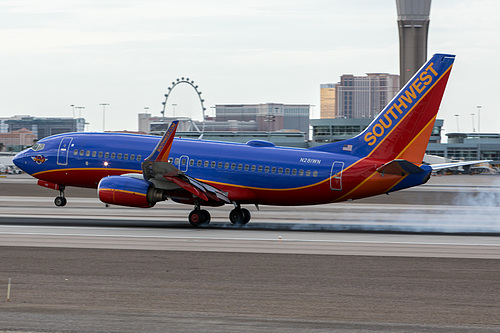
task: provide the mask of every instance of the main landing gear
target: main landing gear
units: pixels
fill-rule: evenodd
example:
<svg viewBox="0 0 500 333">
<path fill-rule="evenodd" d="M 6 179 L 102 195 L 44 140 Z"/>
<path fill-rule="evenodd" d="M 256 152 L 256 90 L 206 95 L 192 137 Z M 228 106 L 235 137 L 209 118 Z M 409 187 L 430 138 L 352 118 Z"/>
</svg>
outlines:
<svg viewBox="0 0 500 333">
<path fill-rule="evenodd" d="M 65 197 L 64 193 L 65 187 L 64 185 L 60 185 L 59 188 L 60 195 L 59 196 L 55 198 L 54 202 L 56 206 L 61 207 L 65 206 L 67 204 L 67 200 Z"/>
<path fill-rule="evenodd" d="M 200 204 L 196 203 L 194 210 L 189 214 L 189 223 L 195 227 L 207 226 L 210 222 L 211 218 L 210 213 L 206 210 L 200 208 Z M 239 204 L 234 203 L 235 207 L 229 214 L 229 218 L 232 224 L 237 226 L 241 226 L 246 224 L 251 220 L 251 215 L 248 209 L 241 208 Z"/>
<path fill-rule="evenodd" d="M 196 227 L 204 226 L 209 224 L 211 219 L 210 213 L 206 210 L 202 209 L 200 209 L 199 206 L 193 210 L 189 215 L 189 220 L 190 224 Z"/>
<path fill-rule="evenodd" d="M 251 215 L 248 209 L 242 208 L 238 205 L 235 205 L 235 208 L 230 212 L 229 217 L 230 220 L 232 224 L 237 225 L 243 225 L 247 224 L 250 220 L 251 219 Z"/>
</svg>

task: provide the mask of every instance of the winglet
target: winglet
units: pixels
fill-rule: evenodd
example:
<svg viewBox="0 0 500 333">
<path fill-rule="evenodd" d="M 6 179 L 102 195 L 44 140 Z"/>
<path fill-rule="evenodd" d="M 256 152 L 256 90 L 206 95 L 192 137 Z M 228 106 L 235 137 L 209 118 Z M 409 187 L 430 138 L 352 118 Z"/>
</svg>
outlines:
<svg viewBox="0 0 500 333">
<path fill-rule="evenodd" d="M 172 145 L 175 134 L 178 124 L 178 120 L 172 122 L 168 129 L 165 133 L 162 139 L 158 144 L 151 154 L 145 161 L 160 161 L 167 162 Z"/>
</svg>

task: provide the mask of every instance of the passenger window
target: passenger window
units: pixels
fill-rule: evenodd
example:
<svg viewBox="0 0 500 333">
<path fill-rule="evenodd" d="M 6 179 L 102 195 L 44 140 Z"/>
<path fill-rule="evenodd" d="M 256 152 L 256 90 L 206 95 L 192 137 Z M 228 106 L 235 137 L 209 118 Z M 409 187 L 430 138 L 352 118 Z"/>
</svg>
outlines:
<svg viewBox="0 0 500 333">
<path fill-rule="evenodd" d="M 135 160 L 135 154 L 131 154 L 130 158 L 131 160 Z"/>
<path fill-rule="evenodd" d="M 258 172 L 262 172 L 263 171 L 263 167 L 261 166 L 258 167 Z"/>
<path fill-rule="evenodd" d="M 229 163 L 226 162 L 224 165 L 225 170 L 226 169 L 229 169 Z"/>
<path fill-rule="evenodd" d="M 192 158 L 189 162 L 189 165 L 192 166 L 194 165 L 194 161 Z"/>
<path fill-rule="evenodd" d="M 309 170 L 306 171 L 306 176 L 309 177 L 310 177 L 311 173 L 311 171 Z"/>
<path fill-rule="evenodd" d="M 242 164 L 238 164 L 238 170 L 242 170 L 243 169 L 243 165 Z"/>
<path fill-rule="evenodd" d="M 256 170 L 256 166 L 254 164 L 253 166 L 252 164 L 251 171 L 255 171 Z"/>
<path fill-rule="evenodd" d="M 124 160 L 128 160 L 129 156 L 130 155 L 126 154 L 124 156 Z"/>
<path fill-rule="evenodd" d="M 211 162 L 211 167 L 214 168 L 216 167 L 216 162 L 214 161 Z"/>
<path fill-rule="evenodd" d="M 185 158 L 181 160 L 181 165 L 186 165 L 186 161 L 187 162 Z"/>
<path fill-rule="evenodd" d="M 80 150 L 80 156 L 83 156 L 84 154 L 84 150 Z"/>
<path fill-rule="evenodd" d="M 278 173 L 281 174 L 283 173 L 283 169 L 281 166 L 278 170 Z"/>
<path fill-rule="evenodd" d="M 276 167 L 272 167 L 271 171 L 272 173 L 276 173 Z"/>
<path fill-rule="evenodd" d="M 299 170 L 299 176 L 303 176 L 304 175 L 304 171 L 302 170 L 303 169 Z"/>
<path fill-rule="evenodd" d="M 285 169 L 285 174 L 288 175 L 290 174 L 290 169 L 288 168 Z"/>
<path fill-rule="evenodd" d="M 179 158 L 175 158 L 175 160 L 174 164 L 177 165 L 179 164 Z"/>
<path fill-rule="evenodd" d="M 168 160 L 168 162 L 172 164 L 173 163 L 173 159 L 171 156 Z"/>
<path fill-rule="evenodd" d="M 116 155 L 116 153 L 114 152 L 112 153 L 111 154 L 111 159 L 115 159 Z"/>
<path fill-rule="evenodd" d="M 297 175 L 297 170 L 295 169 L 292 170 L 292 175 Z"/>
<path fill-rule="evenodd" d="M 109 157 L 109 152 L 106 152 L 105 154 L 105 158 L 108 159 Z"/>
<path fill-rule="evenodd" d="M 98 157 L 101 158 L 103 157 L 103 152 L 102 151 L 98 153 Z"/>
<path fill-rule="evenodd" d="M 122 158 L 122 153 L 118 153 L 117 158 L 120 159 Z"/>
<path fill-rule="evenodd" d="M 88 149 L 86 152 L 86 157 L 89 157 L 90 156 L 90 152 Z"/>
<path fill-rule="evenodd" d="M 205 161 L 204 163 L 204 167 L 208 167 L 209 165 L 209 161 Z"/>
<path fill-rule="evenodd" d="M 231 164 L 231 169 L 234 170 L 236 169 L 236 164 L 234 163 Z"/>
<path fill-rule="evenodd" d="M 318 175 L 318 171 L 314 171 L 313 173 L 313 177 L 317 177 Z"/>
<path fill-rule="evenodd" d="M 75 148 L 74 153 L 75 156 L 78 155 L 78 150 L 76 149 Z"/>
<path fill-rule="evenodd" d="M 200 167 L 202 166 L 202 161 L 200 160 L 197 161 L 197 166 Z"/>
<path fill-rule="evenodd" d="M 96 151 L 92 151 L 92 157 L 96 158 L 95 157 L 97 156 L 97 152 Z"/>
<path fill-rule="evenodd" d="M 137 155 L 137 161 L 141 161 L 142 157 L 141 159 L 141 155 Z"/>
<path fill-rule="evenodd" d="M 247 163 L 244 168 L 245 171 L 249 171 L 249 166 Z"/>
</svg>

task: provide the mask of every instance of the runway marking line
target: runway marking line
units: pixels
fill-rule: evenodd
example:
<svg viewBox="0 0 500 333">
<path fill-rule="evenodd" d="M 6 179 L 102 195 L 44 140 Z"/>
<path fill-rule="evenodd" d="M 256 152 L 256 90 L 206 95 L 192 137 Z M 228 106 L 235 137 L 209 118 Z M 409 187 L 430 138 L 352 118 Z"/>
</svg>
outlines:
<svg viewBox="0 0 500 333">
<path fill-rule="evenodd" d="M 24 233 L 0 232 L 0 234 L 7 235 L 21 235 L 44 236 L 60 236 L 83 237 L 121 238 L 136 238 L 169 239 L 188 240 L 186 239 L 201 240 L 242 241 L 267 241 L 278 242 L 278 238 L 245 238 L 223 237 L 212 237 L 196 236 L 192 237 L 176 236 L 147 236 L 125 235 L 103 235 L 81 234 L 48 233 Z M 281 242 L 311 242 L 334 243 L 357 243 L 378 244 L 411 245 L 437 245 L 460 246 L 489 246 L 500 247 L 500 244 L 458 243 L 432 242 L 402 242 L 386 241 L 338 240 L 323 240 L 301 239 L 288 239 L 280 239 Z"/>
</svg>

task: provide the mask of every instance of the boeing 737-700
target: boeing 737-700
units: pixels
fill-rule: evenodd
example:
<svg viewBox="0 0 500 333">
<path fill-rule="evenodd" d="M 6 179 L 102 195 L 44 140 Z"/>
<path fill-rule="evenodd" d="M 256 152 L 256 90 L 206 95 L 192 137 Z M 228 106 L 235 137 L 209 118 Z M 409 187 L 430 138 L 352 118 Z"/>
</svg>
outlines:
<svg viewBox="0 0 500 333">
<path fill-rule="evenodd" d="M 157 136 L 111 133 L 65 133 L 41 139 L 33 146 L 16 155 L 13 161 L 17 166 L 38 179 L 39 185 L 61 191 L 55 202 L 58 207 L 67 203 L 64 192 L 66 186 L 96 188 L 101 201 L 108 204 L 147 208 L 167 199 L 195 206 L 189 216 L 189 222 L 196 227 L 210 223 L 210 214 L 204 207 L 227 205 L 235 205 L 228 218 L 235 224 L 247 224 L 251 213 L 241 205 L 314 205 L 362 198 L 400 190 L 425 183 L 434 169 L 422 162 L 454 60 L 454 55 L 436 54 L 417 72 L 362 133 L 353 138 L 308 149 L 277 147 L 269 141 L 252 140 L 244 144 L 174 138 L 178 122 L 173 121 L 163 138 Z M 440 165 L 441 169 L 452 165 Z"/>
</svg>

